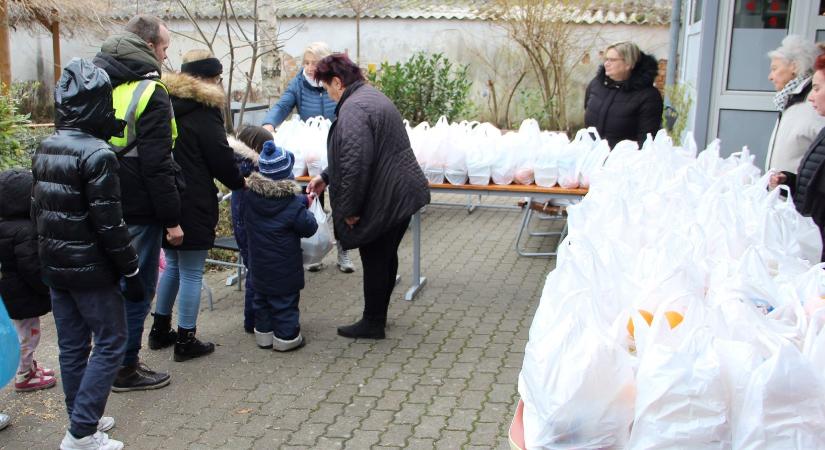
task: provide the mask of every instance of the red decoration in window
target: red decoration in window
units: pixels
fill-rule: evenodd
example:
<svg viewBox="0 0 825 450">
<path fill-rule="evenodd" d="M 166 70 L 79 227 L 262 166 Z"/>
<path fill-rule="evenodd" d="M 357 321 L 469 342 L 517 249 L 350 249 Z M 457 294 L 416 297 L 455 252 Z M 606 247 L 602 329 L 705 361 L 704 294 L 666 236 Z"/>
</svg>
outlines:
<svg viewBox="0 0 825 450">
<path fill-rule="evenodd" d="M 774 28 L 778 27 L 778 18 L 775 16 L 771 17 L 767 20 L 768 27 Z"/>
<path fill-rule="evenodd" d="M 777 1 L 772 1 L 769 7 L 771 11 L 779 11 L 781 7 L 780 3 Z"/>
<path fill-rule="evenodd" d="M 750 1 L 745 4 L 745 7 L 749 12 L 754 13 L 756 10 L 756 2 L 754 1 Z"/>
</svg>

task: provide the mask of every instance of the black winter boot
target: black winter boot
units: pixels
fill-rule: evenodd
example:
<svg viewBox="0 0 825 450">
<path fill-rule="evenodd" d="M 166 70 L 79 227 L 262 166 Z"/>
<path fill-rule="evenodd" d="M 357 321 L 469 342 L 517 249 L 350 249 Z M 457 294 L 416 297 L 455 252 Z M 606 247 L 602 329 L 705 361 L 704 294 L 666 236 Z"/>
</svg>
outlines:
<svg viewBox="0 0 825 450">
<path fill-rule="evenodd" d="M 151 314 L 154 318 L 152 327 L 148 337 L 148 344 L 150 349 L 156 350 L 168 347 L 176 343 L 177 337 L 177 333 L 171 329 L 171 315 Z"/>
<path fill-rule="evenodd" d="M 207 355 L 213 352 L 215 347 L 213 343 L 200 341 L 195 336 L 196 332 L 196 328 L 188 329 L 178 327 L 178 338 L 175 344 L 173 359 L 177 362 L 181 362 Z"/>
<path fill-rule="evenodd" d="M 353 338 L 380 339 L 385 339 L 385 327 L 386 319 L 372 319 L 364 317 L 360 320 L 352 325 L 337 327 L 337 334 L 344 337 Z"/>
</svg>

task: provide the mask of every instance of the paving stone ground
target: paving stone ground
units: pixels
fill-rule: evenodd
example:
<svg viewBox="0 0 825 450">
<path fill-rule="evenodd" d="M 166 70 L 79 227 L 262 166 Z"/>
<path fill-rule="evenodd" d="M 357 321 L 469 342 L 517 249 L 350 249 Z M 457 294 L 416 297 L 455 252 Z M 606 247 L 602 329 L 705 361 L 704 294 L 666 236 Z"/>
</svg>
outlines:
<svg viewBox="0 0 825 450">
<path fill-rule="evenodd" d="M 423 215 L 422 270 L 429 282 L 413 302 L 402 299 L 410 277 L 412 238 L 408 232 L 399 250 L 402 281 L 392 296 L 386 340 L 354 340 L 337 337 L 335 327 L 358 319 L 363 305 L 360 259 L 355 254 L 356 274 L 342 274 L 334 267 L 335 253 L 326 257 L 327 268 L 319 273 L 307 273 L 307 286 L 301 298 L 301 328 L 308 341 L 306 348 L 284 355 L 256 348 L 253 337 L 242 330 L 242 292 L 223 285 L 227 272 L 209 272 L 207 279 L 214 292 L 214 310 L 209 311 L 204 300 L 198 323 L 200 337 L 219 344 L 214 355 L 183 363 L 172 362 L 170 349 L 158 351 L 142 350 L 142 357 L 153 369 L 170 372 L 174 380 L 166 389 L 110 395 L 106 413 L 118 421 L 110 436 L 125 442 L 129 449 L 460 449 L 509 449 L 506 436 L 518 397 L 517 382 L 528 332 L 546 275 L 553 268 L 554 259 L 518 257 L 513 246 L 522 214 L 517 210 L 479 208 L 469 215 L 464 208 L 430 205 Z M 67 427 L 61 386 L 36 393 L 16 393 L 9 386 L 0 391 L 0 411 L 13 415 L 13 425 L 0 433 L 0 449 L 56 449 Z M 50 315 L 43 319 L 43 337 L 36 356 L 42 365 L 58 368 L 55 328 Z M 555 244 L 554 238 L 531 238 L 530 245 L 547 250 Z M 464 202 L 464 196 L 434 195 L 434 201 Z M 514 200 L 485 198 L 484 203 L 513 206 Z"/>
</svg>

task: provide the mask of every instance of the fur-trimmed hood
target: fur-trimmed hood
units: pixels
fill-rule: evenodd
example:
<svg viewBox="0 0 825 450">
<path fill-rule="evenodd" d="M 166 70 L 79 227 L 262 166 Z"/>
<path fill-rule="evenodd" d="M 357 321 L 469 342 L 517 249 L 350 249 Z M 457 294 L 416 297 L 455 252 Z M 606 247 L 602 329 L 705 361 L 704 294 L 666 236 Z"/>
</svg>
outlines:
<svg viewBox="0 0 825 450">
<path fill-rule="evenodd" d="M 226 99 L 226 95 L 223 89 L 220 85 L 214 84 L 184 73 L 164 73 L 162 77 L 162 81 L 166 86 L 170 96 L 193 101 L 209 107 L 220 108 L 224 106 Z"/>
<path fill-rule="evenodd" d="M 243 142 L 231 135 L 227 135 L 227 140 L 230 147 L 232 148 L 236 158 L 236 161 L 240 159 L 248 161 L 257 168 L 258 162 L 259 154 Z"/>
<path fill-rule="evenodd" d="M 290 179 L 277 180 L 272 180 L 256 172 L 247 177 L 246 179 L 249 190 L 266 198 L 286 198 L 292 196 L 301 194 L 302 191 L 300 187 L 295 181 Z"/>
<path fill-rule="evenodd" d="M 658 63 L 655 58 L 651 55 L 640 52 L 640 57 L 635 67 L 634 67 L 628 80 L 619 83 L 609 79 L 606 76 L 604 65 L 599 66 L 597 77 L 600 82 L 606 86 L 613 86 L 624 91 L 635 91 L 647 88 L 652 87 L 658 73 Z"/>
</svg>

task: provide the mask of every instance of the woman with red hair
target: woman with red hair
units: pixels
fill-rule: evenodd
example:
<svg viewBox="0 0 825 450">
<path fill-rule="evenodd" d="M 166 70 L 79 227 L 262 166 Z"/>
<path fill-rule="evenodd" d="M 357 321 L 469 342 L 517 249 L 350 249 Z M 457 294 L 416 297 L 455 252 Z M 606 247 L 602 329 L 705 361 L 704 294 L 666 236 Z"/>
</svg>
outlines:
<svg viewBox="0 0 825 450">
<path fill-rule="evenodd" d="M 401 115 L 391 101 L 379 91 L 365 82 L 361 69 L 344 54 L 332 54 L 318 62 L 314 75 L 336 103 L 336 119 L 329 131 L 328 141 L 328 169 L 308 183 L 307 192 L 321 193 L 329 185 L 335 235 L 345 250 L 358 248 L 362 262 L 365 304 L 362 319 L 351 325 L 338 327 L 338 334 L 345 337 L 379 339 L 384 339 L 388 307 L 395 283 L 398 266 L 397 250 L 413 214 L 428 203 L 430 199 L 428 183 L 413 154 Z"/>
<path fill-rule="evenodd" d="M 780 184 L 784 184 L 790 187 L 796 209 L 802 215 L 812 217 L 823 235 L 823 225 L 825 225 L 825 172 L 825 128 L 823 128 L 814 140 L 802 158 L 796 173 L 784 171 L 772 174 L 769 187 L 774 188 Z M 825 116 L 825 55 L 819 55 L 816 60 L 814 67 L 815 71 L 812 78 L 812 87 L 807 100 L 819 115 Z M 825 252 L 820 260 L 825 261 Z"/>
</svg>

